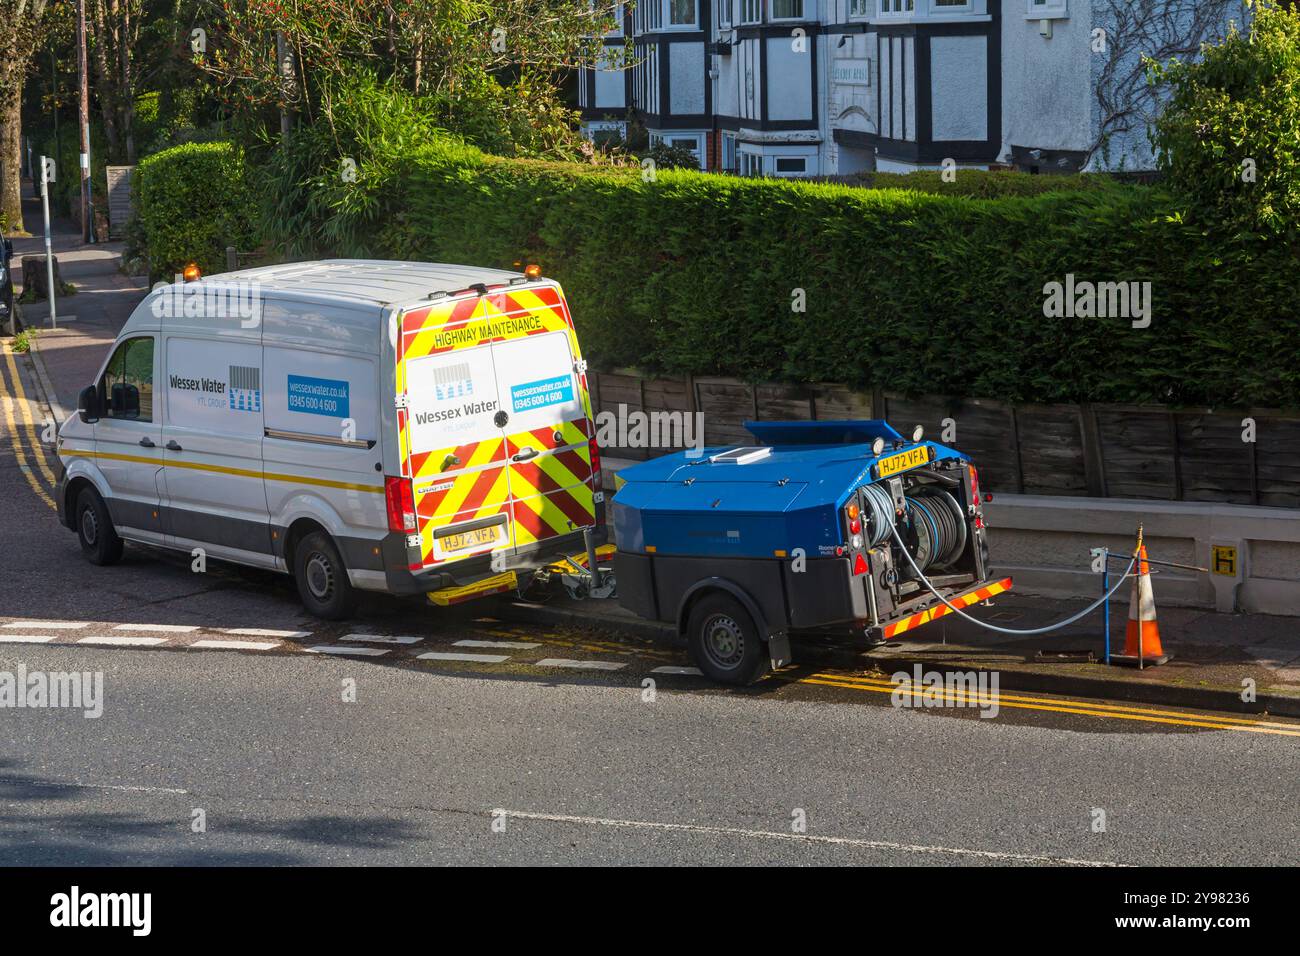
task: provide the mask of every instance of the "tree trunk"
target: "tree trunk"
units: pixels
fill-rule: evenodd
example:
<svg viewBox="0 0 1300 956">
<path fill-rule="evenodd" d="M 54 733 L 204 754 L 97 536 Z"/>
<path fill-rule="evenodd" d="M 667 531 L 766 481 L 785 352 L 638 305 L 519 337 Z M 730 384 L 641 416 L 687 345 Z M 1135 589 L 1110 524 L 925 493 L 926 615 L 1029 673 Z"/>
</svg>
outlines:
<svg viewBox="0 0 1300 956">
<path fill-rule="evenodd" d="M 121 83 L 119 93 L 123 141 L 125 147 L 127 164 L 132 165 L 136 164 L 136 146 L 134 136 L 135 101 L 131 51 L 138 39 L 139 29 L 137 25 L 133 30 L 130 3 L 122 5 L 120 34 L 115 30 L 115 38 L 120 56 Z M 118 7 L 115 1 L 112 8 Z"/>
<path fill-rule="evenodd" d="M 8 223 L 7 232 L 25 232 L 22 211 L 21 179 L 22 161 L 21 138 L 21 111 L 24 70 L 16 68 L 11 78 L 0 86 L 0 214 Z"/>
<path fill-rule="evenodd" d="M 116 106 L 113 83 L 109 70 L 109 51 L 110 41 L 109 32 L 107 28 L 103 0 L 95 0 L 93 12 L 94 35 L 95 83 L 99 96 L 104 133 L 110 156 L 115 159 L 119 153 L 119 144 L 116 117 Z"/>
</svg>

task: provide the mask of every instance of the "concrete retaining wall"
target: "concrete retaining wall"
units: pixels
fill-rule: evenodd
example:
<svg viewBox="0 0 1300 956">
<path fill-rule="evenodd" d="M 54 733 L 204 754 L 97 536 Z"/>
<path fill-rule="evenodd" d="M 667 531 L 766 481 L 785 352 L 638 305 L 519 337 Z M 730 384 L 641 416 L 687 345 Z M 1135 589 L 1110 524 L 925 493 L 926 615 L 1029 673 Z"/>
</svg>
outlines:
<svg viewBox="0 0 1300 956">
<path fill-rule="evenodd" d="M 1212 569 L 1206 572 L 1161 568 L 1154 581 L 1158 602 L 1219 610 L 1300 616 L 1300 512 L 1290 509 L 1200 503 L 1006 495 L 999 495 L 985 508 L 990 530 L 990 550 L 998 570 L 1015 576 L 1017 590 L 1062 597 L 1097 597 L 1100 593 L 1100 579 L 1091 571 L 1091 548 L 1108 547 L 1115 553 L 1132 553 L 1137 526 L 1141 523 L 1150 558 Z M 1216 561 L 1215 547 L 1236 549 L 1235 567 L 1230 571 L 1223 555 Z"/>
</svg>

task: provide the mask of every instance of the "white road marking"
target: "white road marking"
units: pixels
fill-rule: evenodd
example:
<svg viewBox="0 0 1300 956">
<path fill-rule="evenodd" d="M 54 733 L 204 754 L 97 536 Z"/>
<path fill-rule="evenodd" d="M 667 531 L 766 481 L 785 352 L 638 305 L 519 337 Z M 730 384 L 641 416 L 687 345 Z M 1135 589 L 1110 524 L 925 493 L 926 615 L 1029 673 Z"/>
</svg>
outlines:
<svg viewBox="0 0 1300 956">
<path fill-rule="evenodd" d="M 582 669 L 605 670 L 611 671 L 621 669 L 627 665 L 623 663 L 599 661 L 591 661 L 564 659 L 554 659 L 548 658 L 536 662 L 536 666 L 575 669 Z"/>
<path fill-rule="evenodd" d="M 256 637 L 269 637 L 295 639 L 311 636 L 312 631 L 284 630 L 253 628 L 218 628 L 218 632 L 237 636 Z"/>
<path fill-rule="evenodd" d="M 0 643 L 19 644 L 26 644 L 45 643 L 53 641 L 57 638 L 52 635 L 0 635 Z"/>
<path fill-rule="evenodd" d="M 49 629 L 64 630 L 82 629 L 89 626 L 89 623 L 79 622 L 57 621 L 15 621 L 4 624 L 3 628 L 12 629 L 49 630 Z"/>
<path fill-rule="evenodd" d="M 537 642 L 483 640 L 465 639 L 456 641 L 453 646 L 511 649 L 530 649 L 542 646 Z"/>
<path fill-rule="evenodd" d="M 81 639 L 76 643 L 115 646 L 154 646 L 166 643 L 167 639 L 158 637 L 108 636 L 95 636 Z"/>
<path fill-rule="evenodd" d="M 649 822 L 495 809 L 492 814 L 517 819 L 611 827 L 685 832 L 759 839 L 839 845 L 869 849 L 893 850 L 905 853 L 945 854 L 1012 862 L 1033 863 L 1067 866 L 1108 867 L 1125 867 L 1122 863 L 1067 858 L 1044 855 L 981 850 L 966 848 L 911 844 L 840 837 L 753 830 L 719 826 Z"/>
<path fill-rule="evenodd" d="M 417 659 L 428 660 L 477 662 L 482 663 L 501 663 L 509 660 L 509 655 L 496 655 L 448 652 L 430 652 L 417 655 Z"/>
<path fill-rule="evenodd" d="M 188 647 L 209 649 L 251 650 L 262 651 L 269 650 L 281 646 L 279 641 L 264 642 L 212 639 L 204 639 L 191 643 Z"/>
<path fill-rule="evenodd" d="M 117 631 L 137 631 L 179 633 L 189 633 L 199 630 L 199 626 L 193 625 L 145 624 L 128 623 L 116 625 L 113 629 Z"/>
<path fill-rule="evenodd" d="M 404 635 L 386 635 L 366 633 L 354 633 L 338 639 L 342 641 L 353 642 L 409 645 L 420 642 L 423 638 L 418 636 Z"/>
<path fill-rule="evenodd" d="M 303 649 L 306 653 L 314 653 L 359 656 L 381 656 L 389 653 L 388 649 L 364 647 L 350 647 L 334 645 L 315 645 Z"/>
<path fill-rule="evenodd" d="M 702 672 L 698 668 L 687 666 L 663 666 L 652 669 L 651 673 L 657 674 L 678 675 L 702 676 Z"/>
</svg>

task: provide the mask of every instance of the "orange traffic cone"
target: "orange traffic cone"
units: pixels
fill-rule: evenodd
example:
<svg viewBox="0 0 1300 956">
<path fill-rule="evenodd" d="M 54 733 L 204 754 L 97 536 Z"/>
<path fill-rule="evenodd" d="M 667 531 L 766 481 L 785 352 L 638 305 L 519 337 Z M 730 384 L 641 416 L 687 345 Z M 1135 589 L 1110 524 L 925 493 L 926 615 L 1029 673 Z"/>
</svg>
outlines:
<svg viewBox="0 0 1300 956">
<path fill-rule="evenodd" d="M 1154 598 L 1146 549 L 1139 538 L 1137 565 L 1138 572 L 1134 580 L 1126 632 L 1125 650 L 1123 655 L 1111 655 L 1112 663 L 1143 667 L 1162 664 L 1171 659 L 1163 651 L 1159 635 Z"/>
</svg>

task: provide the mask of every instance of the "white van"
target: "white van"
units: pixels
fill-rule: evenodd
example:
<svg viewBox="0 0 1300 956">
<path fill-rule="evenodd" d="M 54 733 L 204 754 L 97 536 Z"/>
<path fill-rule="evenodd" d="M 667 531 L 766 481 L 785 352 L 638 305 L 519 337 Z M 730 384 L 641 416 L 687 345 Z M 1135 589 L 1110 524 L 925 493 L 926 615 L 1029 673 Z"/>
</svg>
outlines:
<svg viewBox="0 0 1300 956">
<path fill-rule="evenodd" d="M 582 549 L 605 529 L 600 468 L 585 366 L 563 292 L 553 281 L 505 271 L 414 262 L 341 260 L 277 265 L 156 287 L 126 322 L 97 380 L 81 392 L 77 411 L 60 428 L 58 502 L 62 523 L 78 533 L 84 553 L 96 565 L 118 561 L 126 539 L 294 575 L 304 606 L 317 616 L 336 620 L 350 614 L 358 589 L 410 594 L 468 585 L 511 570 L 522 574 Z"/>
</svg>

